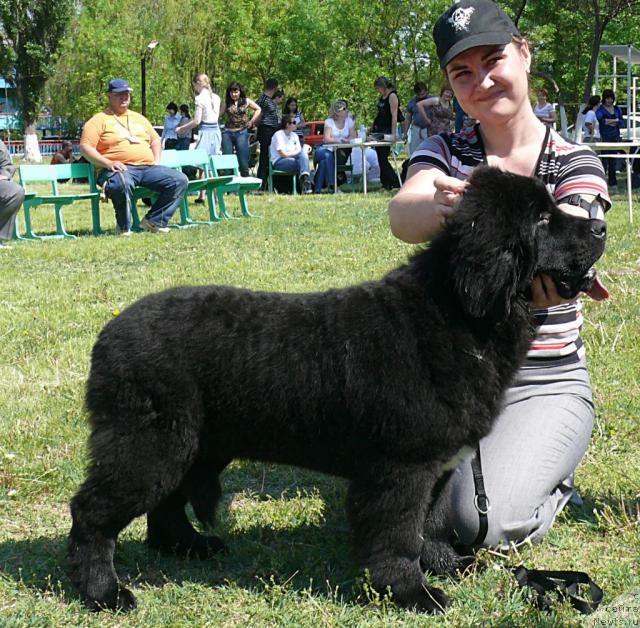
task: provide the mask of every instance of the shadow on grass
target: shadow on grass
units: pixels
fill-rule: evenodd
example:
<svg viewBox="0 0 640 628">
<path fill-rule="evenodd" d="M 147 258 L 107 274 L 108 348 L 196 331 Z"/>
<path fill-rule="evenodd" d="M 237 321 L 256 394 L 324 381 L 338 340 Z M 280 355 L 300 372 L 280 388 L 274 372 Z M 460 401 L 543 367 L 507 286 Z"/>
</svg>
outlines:
<svg viewBox="0 0 640 628">
<path fill-rule="evenodd" d="M 607 510 L 613 518 L 623 520 L 634 516 L 640 506 L 640 502 L 637 496 L 631 493 L 625 494 L 595 494 L 588 491 L 579 491 L 580 496 L 583 500 L 583 504 L 579 506 L 572 504 L 563 512 L 566 520 L 582 523 L 586 523 L 594 527 L 599 525 L 597 516 L 594 511 L 601 512 Z"/>
<path fill-rule="evenodd" d="M 167 583 L 178 584 L 196 582 L 216 588 L 230 583 L 261 596 L 271 583 L 283 585 L 292 590 L 307 589 L 320 596 L 327 596 L 339 586 L 344 602 L 354 602 L 359 593 L 358 578 L 361 574 L 352 560 L 346 518 L 342 501 L 341 486 L 331 489 L 332 478 L 318 477 L 318 483 L 311 482 L 313 475 L 305 472 L 297 489 L 303 490 L 307 487 L 321 497 L 327 506 L 324 519 L 318 524 L 287 525 L 285 530 L 258 523 L 247 524 L 241 531 L 231 529 L 233 518 L 228 509 L 228 499 L 222 506 L 215 531 L 227 545 L 227 552 L 208 560 L 195 560 L 163 554 L 149 548 L 143 540 L 131 539 L 124 531 L 117 543 L 114 564 L 120 579 L 127 586 L 161 587 Z M 36 592 L 50 592 L 69 600 L 79 599 L 65 573 L 66 537 L 59 535 L 54 537 L 37 537 L 21 540 L 11 540 L 0 543 L 0 576 Z M 286 502 L 290 489 L 291 474 L 283 473 L 279 487 L 271 478 L 267 487 L 270 494 L 285 496 L 278 499 Z M 226 483 L 237 485 L 245 470 L 226 472 Z M 317 485 L 326 486 L 326 499 Z M 264 485 L 264 479 L 257 478 L 257 483 Z"/>
</svg>

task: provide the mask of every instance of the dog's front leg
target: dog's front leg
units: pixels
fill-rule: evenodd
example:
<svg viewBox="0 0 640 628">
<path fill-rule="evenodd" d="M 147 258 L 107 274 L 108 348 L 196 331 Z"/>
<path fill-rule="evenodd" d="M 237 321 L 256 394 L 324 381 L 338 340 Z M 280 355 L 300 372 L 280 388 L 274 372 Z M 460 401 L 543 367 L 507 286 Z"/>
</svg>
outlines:
<svg viewBox="0 0 640 628">
<path fill-rule="evenodd" d="M 432 490 L 437 478 L 428 467 L 419 465 L 401 466 L 385 463 L 370 470 L 366 475 L 353 480 L 348 493 L 348 513 L 352 529 L 354 549 L 359 564 L 369 572 L 373 587 L 381 594 L 391 591 L 394 601 L 405 607 L 428 612 L 442 612 L 449 604 L 448 598 L 441 590 L 426 585 L 420 563 L 420 557 L 424 542 L 423 533 L 425 517 Z"/>
<path fill-rule="evenodd" d="M 445 471 L 437 481 L 432 492 L 432 499 L 427 511 L 424 530 L 424 542 L 420 558 L 422 569 L 426 572 L 438 575 L 448 575 L 455 576 L 460 575 L 475 562 L 475 555 L 460 555 L 454 549 L 452 544 L 453 536 L 453 527 L 451 521 L 453 471 Z"/>
</svg>

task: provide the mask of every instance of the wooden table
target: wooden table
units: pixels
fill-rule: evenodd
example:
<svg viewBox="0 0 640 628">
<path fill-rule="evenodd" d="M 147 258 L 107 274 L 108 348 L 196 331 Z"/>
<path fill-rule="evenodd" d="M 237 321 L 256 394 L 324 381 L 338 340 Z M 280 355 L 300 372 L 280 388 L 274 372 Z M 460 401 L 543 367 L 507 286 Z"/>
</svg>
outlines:
<svg viewBox="0 0 640 628">
<path fill-rule="evenodd" d="M 640 158 L 640 154 L 631 154 L 632 150 L 640 146 L 639 142 L 597 142 L 593 143 L 586 143 L 585 145 L 590 146 L 594 151 L 598 152 L 604 150 L 615 150 L 619 152 L 600 156 L 605 159 L 625 159 L 626 163 L 627 183 L 627 195 L 629 223 L 633 222 L 632 184 L 632 160 Z"/>
</svg>

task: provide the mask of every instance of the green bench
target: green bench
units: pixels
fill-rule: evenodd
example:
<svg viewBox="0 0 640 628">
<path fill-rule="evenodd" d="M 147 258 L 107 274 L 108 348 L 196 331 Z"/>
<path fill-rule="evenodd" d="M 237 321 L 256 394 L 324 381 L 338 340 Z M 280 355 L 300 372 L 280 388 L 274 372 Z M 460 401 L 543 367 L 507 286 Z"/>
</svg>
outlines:
<svg viewBox="0 0 640 628">
<path fill-rule="evenodd" d="M 177 228 L 183 228 L 203 224 L 212 224 L 220 220 L 216 210 L 215 202 L 212 191 L 218 186 L 223 185 L 231 180 L 232 176 L 220 177 L 211 176 L 211 170 L 208 153 L 203 149 L 182 151 L 166 150 L 161 153 L 160 165 L 181 171 L 183 167 L 192 167 L 200 169 L 204 172 L 203 178 L 189 181 L 185 194 L 181 200 L 179 213 L 180 219 L 178 223 L 169 223 L 168 227 Z M 196 192 L 202 189 L 206 189 L 209 214 L 209 220 L 196 220 L 192 218 L 189 207 L 188 200 L 189 193 Z M 147 198 L 155 200 L 157 196 L 157 192 L 139 185 L 134 189 L 131 207 L 132 231 L 141 231 L 139 214 L 137 208 L 137 202 L 142 199 Z"/>
<path fill-rule="evenodd" d="M 236 154 L 232 155 L 215 155 L 210 158 L 212 171 L 214 176 L 218 177 L 222 171 L 233 171 L 233 176 L 230 182 L 224 184 L 217 187 L 216 192 L 220 214 L 228 219 L 231 217 L 226 208 L 224 197 L 225 193 L 236 193 L 238 194 L 242 215 L 248 217 L 252 215 L 248 208 L 246 197 L 246 193 L 252 191 L 260 189 L 263 180 L 255 177 L 244 177 L 240 176 L 238 160 Z"/>
<path fill-rule="evenodd" d="M 220 221 L 220 215 L 217 210 L 213 191 L 232 182 L 233 176 L 218 176 L 214 174 L 211 166 L 210 157 L 207 151 L 202 149 L 180 151 L 176 150 L 163 151 L 160 164 L 180 171 L 185 167 L 195 167 L 203 172 L 202 178 L 189 181 L 186 192 L 182 199 L 180 208 L 181 222 L 177 226 L 182 227 L 200 224 L 212 224 Z M 188 199 L 189 193 L 201 191 L 205 189 L 209 216 L 209 220 L 194 220 L 190 214 Z"/>
<path fill-rule="evenodd" d="M 20 165 L 19 170 L 19 180 L 26 193 L 23 207 L 25 226 L 25 234 L 21 235 L 19 224 L 17 219 L 14 228 L 14 238 L 33 240 L 56 238 L 76 239 L 75 235 L 67 233 L 64 226 L 63 207 L 82 200 L 89 200 L 91 204 L 93 235 L 101 234 L 99 210 L 100 194 L 95 183 L 95 170 L 91 164 L 33 165 Z M 38 235 L 33 229 L 31 213 L 32 208 L 43 205 L 54 205 L 56 228 L 56 233 L 49 235 Z M 71 194 L 64 194 L 60 192 L 59 185 L 61 181 L 70 180 L 76 178 L 88 179 L 88 184 L 81 184 L 86 191 L 81 191 Z M 42 194 L 29 189 L 33 183 L 51 183 L 51 194 Z"/>
</svg>

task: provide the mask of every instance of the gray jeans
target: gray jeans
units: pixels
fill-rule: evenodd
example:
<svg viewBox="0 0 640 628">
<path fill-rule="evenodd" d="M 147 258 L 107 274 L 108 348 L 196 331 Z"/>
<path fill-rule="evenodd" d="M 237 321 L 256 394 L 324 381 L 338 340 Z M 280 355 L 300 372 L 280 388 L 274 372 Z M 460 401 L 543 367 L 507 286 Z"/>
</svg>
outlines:
<svg viewBox="0 0 640 628">
<path fill-rule="evenodd" d="M 506 549 L 510 543 L 518 545 L 528 541 L 539 541 L 546 533 L 559 513 L 573 495 L 573 473 L 587 449 L 593 424 L 594 412 L 590 382 L 585 363 L 550 368 L 521 368 L 516 383 L 507 391 L 503 410 L 490 434 L 480 442 L 481 459 L 485 487 L 491 506 L 488 516 L 488 533 L 482 546 Z M 469 458 L 458 467 L 453 476 L 450 522 L 462 544 L 470 545 L 476 537 L 480 521 L 474 505 L 475 489 Z"/>
<path fill-rule="evenodd" d="M 0 241 L 11 239 L 13 234 L 13 228 L 17 214 L 22 204 L 24 197 L 24 189 L 19 185 L 12 181 L 0 180 Z"/>
</svg>

